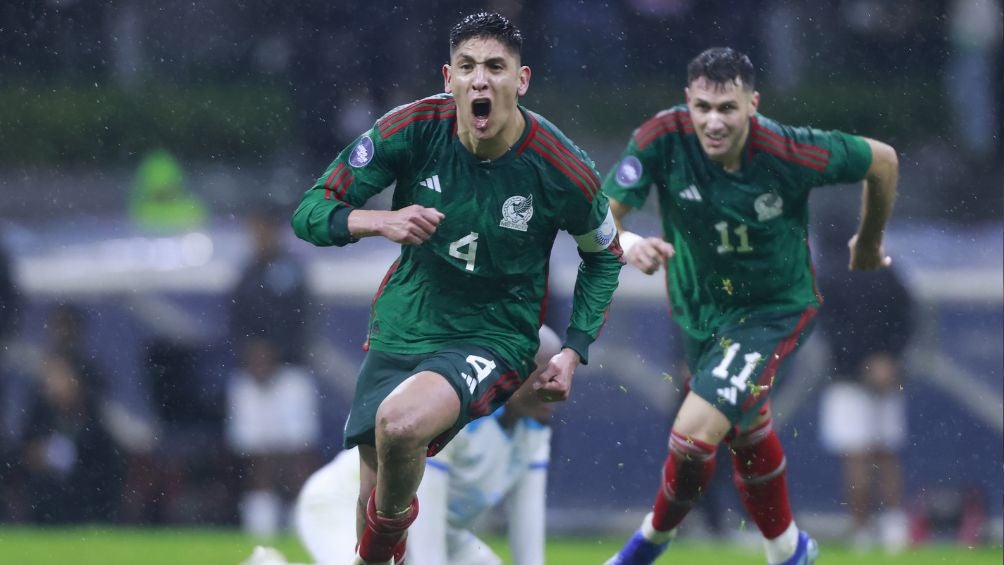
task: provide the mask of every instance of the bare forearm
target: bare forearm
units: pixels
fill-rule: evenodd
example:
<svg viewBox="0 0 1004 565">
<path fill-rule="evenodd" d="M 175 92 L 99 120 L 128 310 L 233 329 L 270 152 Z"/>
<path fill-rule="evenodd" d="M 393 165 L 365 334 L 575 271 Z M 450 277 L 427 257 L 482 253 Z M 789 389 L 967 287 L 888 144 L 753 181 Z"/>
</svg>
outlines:
<svg viewBox="0 0 1004 565">
<path fill-rule="evenodd" d="M 871 243 L 877 243 L 881 242 L 886 223 L 891 215 L 896 196 L 898 177 L 898 159 L 893 148 L 883 143 L 868 139 L 868 143 L 872 147 L 873 161 L 866 175 L 862 196 L 861 222 L 858 231 L 859 239 Z"/>
</svg>

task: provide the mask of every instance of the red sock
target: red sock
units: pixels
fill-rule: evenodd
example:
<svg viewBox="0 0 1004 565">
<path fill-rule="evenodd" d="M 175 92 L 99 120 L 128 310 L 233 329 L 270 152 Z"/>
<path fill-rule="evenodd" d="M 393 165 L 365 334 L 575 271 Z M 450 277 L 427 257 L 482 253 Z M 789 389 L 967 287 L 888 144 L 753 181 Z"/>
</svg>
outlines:
<svg viewBox="0 0 1004 565">
<path fill-rule="evenodd" d="M 398 543 L 394 548 L 393 554 L 394 560 L 394 565 L 405 565 L 406 552 L 407 548 L 407 533 Z"/>
<path fill-rule="evenodd" d="M 375 506 L 375 491 L 369 498 L 366 511 L 366 524 L 358 546 L 359 556 L 367 562 L 381 562 L 388 561 L 394 557 L 400 546 L 402 555 L 405 547 L 407 530 L 418 515 L 418 498 L 413 499 L 408 511 L 396 517 L 390 518 L 378 515 Z"/>
<path fill-rule="evenodd" d="M 792 521 L 792 514 L 788 494 L 786 478 L 786 461 L 783 449 L 770 420 L 755 430 L 744 434 L 732 442 L 732 454 L 735 473 L 733 479 L 740 493 L 740 497 L 747 511 L 766 539 L 773 539 L 781 535 L 788 528 Z"/>
<path fill-rule="evenodd" d="M 715 465 L 715 446 L 682 435 L 671 430 L 669 445 L 669 455 L 664 463 L 661 489 L 656 498 L 653 508 L 653 527 L 659 531 L 668 531 L 679 525 L 702 493 L 712 476 Z"/>
</svg>

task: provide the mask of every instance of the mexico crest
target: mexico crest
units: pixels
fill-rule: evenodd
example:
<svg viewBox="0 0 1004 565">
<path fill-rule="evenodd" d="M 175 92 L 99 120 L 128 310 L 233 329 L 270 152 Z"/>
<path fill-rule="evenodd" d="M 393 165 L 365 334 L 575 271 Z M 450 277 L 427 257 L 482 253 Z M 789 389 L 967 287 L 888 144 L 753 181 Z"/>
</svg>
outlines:
<svg viewBox="0 0 1004 565">
<path fill-rule="evenodd" d="M 505 201 L 502 206 L 502 219 L 499 226 L 520 231 L 527 231 L 527 224 L 533 215 L 532 198 L 532 194 L 526 197 L 520 196 L 512 196 Z"/>
<path fill-rule="evenodd" d="M 772 192 L 760 195 L 754 202 L 754 208 L 757 214 L 758 221 L 767 221 L 781 215 L 783 210 L 783 199 L 777 194 Z"/>
</svg>

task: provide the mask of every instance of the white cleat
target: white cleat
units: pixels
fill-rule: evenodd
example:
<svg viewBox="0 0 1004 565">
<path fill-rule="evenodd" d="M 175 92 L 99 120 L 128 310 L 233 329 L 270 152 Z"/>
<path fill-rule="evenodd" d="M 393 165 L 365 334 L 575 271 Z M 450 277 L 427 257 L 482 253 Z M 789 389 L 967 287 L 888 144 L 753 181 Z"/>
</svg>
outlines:
<svg viewBox="0 0 1004 565">
<path fill-rule="evenodd" d="M 284 556 L 276 548 L 261 546 L 256 546 L 251 555 L 247 560 L 243 561 L 240 565 L 290 565 Z"/>
</svg>

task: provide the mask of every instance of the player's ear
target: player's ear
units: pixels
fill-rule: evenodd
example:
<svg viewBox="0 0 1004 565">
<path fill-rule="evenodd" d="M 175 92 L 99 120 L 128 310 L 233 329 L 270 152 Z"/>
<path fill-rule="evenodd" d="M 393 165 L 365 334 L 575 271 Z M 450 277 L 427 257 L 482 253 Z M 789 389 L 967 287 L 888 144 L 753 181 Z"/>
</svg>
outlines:
<svg viewBox="0 0 1004 565">
<path fill-rule="evenodd" d="M 524 96 L 528 90 L 531 74 L 531 69 L 527 66 L 522 66 L 520 69 L 519 86 L 517 90 L 518 96 Z"/>
<path fill-rule="evenodd" d="M 759 104 L 760 98 L 760 93 L 754 90 L 752 93 L 750 103 L 752 112 L 756 112 Z"/>
<path fill-rule="evenodd" d="M 691 97 L 689 87 L 685 87 L 685 103 L 689 104 L 690 102 Z"/>
<path fill-rule="evenodd" d="M 448 93 L 452 93 L 452 89 L 450 84 L 451 74 L 451 68 L 449 64 L 444 64 L 442 68 L 442 72 L 444 83 L 444 92 Z"/>
</svg>

